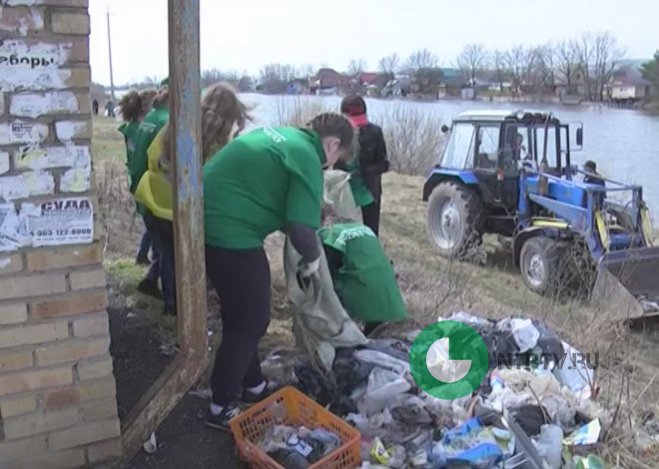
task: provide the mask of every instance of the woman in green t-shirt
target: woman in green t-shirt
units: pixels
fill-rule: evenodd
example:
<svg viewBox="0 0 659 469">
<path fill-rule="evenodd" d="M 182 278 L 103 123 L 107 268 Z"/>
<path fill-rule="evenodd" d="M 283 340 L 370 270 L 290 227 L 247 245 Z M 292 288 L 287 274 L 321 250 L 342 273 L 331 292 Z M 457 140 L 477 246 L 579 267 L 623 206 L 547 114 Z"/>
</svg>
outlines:
<svg viewBox="0 0 659 469">
<path fill-rule="evenodd" d="M 315 117 L 306 129 L 287 127 L 257 129 L 234 140 L 213 156 L 203 169 L 207 274 L 219 294 L 222 318 L 222 341 L 218 349 L 211 378 L 212 401 L 206 419 L 207 426 L 228 431 L 228 423 L 240 410 L 240 404 L 259 402 L 269 391 L 261 371 L 257 352 L 260 340 L 266 332 L 270 320 L 271 296 L 270 268 L 263 244 L 266 237 L 276 231 L 284 231 L 303 260 L 298 273 L 304 278 L 314 275 L 319 266 L 321 250 L 316 231 L 320 227 L 323 196 L 323 168 L 334 165 L 338 160 L 351 157 L 354 132 L 351 123 L 340 114 L 328 113 Z"/>
<path fill-rule="evenodd" d="M 151 109 L 153 100 L 157 93 L 157 90 L 144 90 L 140 92 L 133 90 L 122 97 L 118 105 L 123 122 L 119 129 L 124 136 L 126 147 L 126 165 L 130 183 L 130 170 L 133 165 L 137 143 L 138 130 L 140 123 Z M 149 271 L 143 280 L 139 283 L 138 290 L 146 294 L 154 296 L 160 296 L 157 283 L 159 275 L 159 254 L 152 244 L 151 234 L 145 229 L 140 242 L 135 262 L 140 265 L 150 265 Z M 149 260 L 148 251 L 152 251 L 153 260 Z"/>
</svg>

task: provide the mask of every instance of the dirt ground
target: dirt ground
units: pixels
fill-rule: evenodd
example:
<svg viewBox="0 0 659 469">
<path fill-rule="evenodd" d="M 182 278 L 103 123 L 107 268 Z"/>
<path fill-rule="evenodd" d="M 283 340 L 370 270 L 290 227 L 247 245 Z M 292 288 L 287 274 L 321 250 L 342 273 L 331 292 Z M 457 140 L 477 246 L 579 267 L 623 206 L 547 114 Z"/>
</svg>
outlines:
<svg viewBox="0 0 659 469">
<path fill-rule="evenodd" d="M 452 311 L 462 310 L 493 318 L 516 314 L 542 319 L 580 351 L 599 354 L 598 381 L 602 389 L 600 403 L 615 412 L 616 421 L 599 453 L 625 468 L 659 467 L 659 454 L 642 453 L 634 447 L 632 437 L 640 415 L 651 412 L 659 416 L 659 386 L 655 385 L 659 369 L 659 355 L 653 352 L 659 341 L 654 327 L 649 331 L 632 331 L 610 322 L 605 311 L 594 311 L 578 302 L 538 297 L 527 290 L 510 262 L 510 257 L 494 239 L 487 239 L 477 263 L 451 263 L 437 257 L 428 243 L 425 230 L 425 205 L 420 201 L 423 178 L 388 173 L 384 179 L 384 192 L 381 237 L 385 250 L 393 262 L 408 309 L 414 321 L 424 325 Z M 113 133 L 116 123 L 100 118 L 95 123 L 96 178 L 100 207 L 99 223 L 104 237 L 111 298 L 112 351 L 115 361 L 120 416 L 124 417 L 168 363 L 170 350 L 176 339 L 175 319 L 162 317 L 160 302 L 140 296 L 134 289 L 144 271 L 134 265 L 133 258 L 143 223 L 133 214 L 122 162 L 123 154 L 122 143 Z M 234 455 L 233 444 L 228 436 L 204 427 L 198 413 L 207 403 L 205 399 L 188 394 L 157 431 L 158 450 L 153 456 L 140 451 L 125 467 L 133 469 L 150 468 L 227 468 L 242 467 Z M 275 236 L 268 243 L 275 297 L 272 324 L 262 345 L 263 353 L 280 346 L 292 344 L 290 315 L 284 293 L 284 281 L 281 262 L 281 239 Z M 214 300 L 211 296 L 209 314 L 210 346 L 217 344 L 220 325 Z M 207 376 L 194 389 L 207 389 Z"/>
</svg>

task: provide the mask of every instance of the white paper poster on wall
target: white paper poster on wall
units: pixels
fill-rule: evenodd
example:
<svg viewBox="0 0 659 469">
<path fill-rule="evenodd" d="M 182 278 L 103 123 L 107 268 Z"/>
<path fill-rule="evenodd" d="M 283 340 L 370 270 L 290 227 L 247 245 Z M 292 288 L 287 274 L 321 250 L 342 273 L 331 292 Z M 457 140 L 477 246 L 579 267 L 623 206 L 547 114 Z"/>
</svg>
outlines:
<svg viewBox="0 0 659 469">
<path fill-rule="evenodd" d="M 67 80 L 71 77 L 71 71 L 60 69 L 68 60 L 72 43 L 54 44 L 41 43 L 31 44 L 25 41 L 15 40 L 5 40 L 0 45 L 0 87 L 3 91 L 26 90 L 38 90 L 64 88 Z"/>
<path fill-rule="evenodd" d="M 62 176 L 60 180 L 60 192 L 81 193 L 86 192 L 90 189 L 91 183 L 91 167 L 83 168 L 75 168 L 67 170 Z"/>
<path fill-rule="evenodd" d="M 10 112 L 12 116 L 23 117 L 36 118 L 40 116 L 55 113 L 73 113 L 79 110 L 78 100 L 73 92 L 68 91 L 66 92 L 52 92 L 40 94 L 17 94 L 12 97 L 10 107 Z"/>
<path fill-rule="evenodd" d="M 88 146 L 79 146 L 71 145 L 69 146 L 45 147 L 37 146 L 31 146 L 22 148 L 14 155 L 14 166 L 18 169 L 41 169 L 64 168 L 85 168 L 90 167 L 91 163 L 90 151 Z"/>
<path fill-rule="evenodd" d="M 4 174 L 8 172 L 10 168 L 9 153 L 0 151 L 0 175 Z"/>
<path fill-rule="evenodd" d="M 38 205 L 27 203 L 21 205 L 21 216 L 26 217 L 28 230 L 34 247 L 45 246 L 53 246 L 73 244 L 88 244 L 93 242 L 94 223 L 93 218 L 93 208 L 89 198 L 65 198 L 51 200 Z"/>
<path fill-rule="evenodd" d="M 10 176 L 0 177 L 0 201 L 4 200 L 8 202 L 18 199 L 27 198 L 32 196 L 49 195 L 54 193 L 55 184 L 53 174 L 42 171 L 31 171 L 15 176 Z"/>
<path fill-rule="evenodd" d="M 21 221 L 14 205 L 15 204 L 0 204 L 0 252 L 4 252 L 15 251 L 29 243 L 27 236 L 25 224 Z"/>
<path fill-rule="evenodd" d="M 25 144 L 36 144 L 45 140 L 49 132 L 48 126 L 37 122 L 32 122 L 17 120 L 6 124 L 0 124 L 0 145 Z"/>
</svg>

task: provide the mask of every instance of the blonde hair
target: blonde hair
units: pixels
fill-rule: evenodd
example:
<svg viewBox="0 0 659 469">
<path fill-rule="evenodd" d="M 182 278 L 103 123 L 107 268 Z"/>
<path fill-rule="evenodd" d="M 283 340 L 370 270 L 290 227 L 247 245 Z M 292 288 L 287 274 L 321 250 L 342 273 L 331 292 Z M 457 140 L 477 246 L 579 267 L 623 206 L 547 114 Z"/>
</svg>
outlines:
<svg viewBox="0 0 659 469">
<path fill-rule="evenodd" d="M 240 101 L 234 89 L 227 83 L 221 82 L 211 86 L 206 92 L 202 99 L 201 105 L 202 119 L 202 150 L 201 155 L 203 164 L 229 142 L 234 135 L 234 125 L 238 126 L 238 132 L 243 129 L 248 121 L 252 120 L 246 105 Z M 164 172 L 170 172 L 172 157 L 172 137 L 169 124 L 165 128 L 163 153 L 160 158 L 159 165 Z"/>
</svg>

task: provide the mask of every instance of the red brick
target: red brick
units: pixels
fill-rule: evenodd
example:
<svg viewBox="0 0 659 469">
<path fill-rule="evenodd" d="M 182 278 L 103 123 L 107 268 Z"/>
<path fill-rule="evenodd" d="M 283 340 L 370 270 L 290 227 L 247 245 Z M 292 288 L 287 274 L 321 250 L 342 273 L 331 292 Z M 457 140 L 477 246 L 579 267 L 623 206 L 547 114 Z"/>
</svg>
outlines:
<svg viewBox="0 0 659 469">
<path fill-rule="evenodd" d="M 62 274 L 46 274 L 44 275 L 37 275 L 17 277 L 8 277 L 0 278 L 0 297 L 4 300 L 50 295 L 56 293 L 62 293 L 66 291 L 66 277 Z"/>
<path fill-rule="evenodd" d="M 27 321 L 27 305 L 20 303 L 13 303 L 15 304 L 0 305 L 0 325 L 6 325 L 17 324 L 22 323 Z"/>
<path fill-rule="evenodd" d="M 10 256 L 0 253 L 0 275 L 12 274 L 23 270 L 23 262 L 20 254 L 15 254 Z"/>
<path fill-rule="evenodd" d="M 54 249 L 33 251 L 27 254 L 27 269 L 33 271 L 37 272 L 57 269 L 79 267 L 102 262 L 102 250 L 98 244 L 88 246 L 64 247 Z"/>
<path fill-rule="evenodd" d="M 87 448 L 88 459 L 90 463 L 97 463 L 118 458 L 122 456 L 122 444 L 121 439 L 116 439 L 107 441 L 94 444 Z"/>
<path fill-rule="evenodd" d="M 50 342 L 65 339 L 69 337 L 69 328 L 66 322 L 30 325 L 22 325 L 18 327 L 0 329 L 0 348 L 18 347 L 18 346 Z"/>
<path fill-rule="evenodd" d="M 31 314 L 33 319 L 47 319 L 65 316 L 70 316 L 93 312 L 106 311 L 108 304 L 107 292 L 96 292 L 98 293 L 71 295 L 50 299 L 40 302 L 32 304 L 30 307 Z"/>
<path fill-rule="evenodd" d="M 73 332 L 75 337 L 84 338 L 101 335 L 106 336 L 109 334 L 109 325 L 107 312 L 100 315 L 82 318 L 73 322 Z"/>
<path fill-rule="evenodd" d="M 97 270 L 72 272 L 69 277 L 69 281 L 71 290 L 80 290 L 96 288 L 103 288 L 107 286 L 106 273 L 102 268 Z"/>
<path fill-rule="evenodd" d="M 99 442 L 120 436 L 120 428 L 118 418 L 113 418 L 107 420 L 99 421 L 82 425 L 78 425 L 72 428 L 51 433 L 49 440 L 49 445 L 51 450 L 58 450 L 76 447 L 92 443 Z"/>
<path fill-rule="evenodd" d="M 60 387 L 70 385 L 73 380 L 73 375 L 71 367 L 66 367 L 62 368 L 22 372 L 5 375 L 0 375 L 0 396 L 43 389 L 51 387 Z"/>
<path fill-rule="evenodd" d="M 13 352 L 6 352 L 4 351 L 0 352 L 0 372 L 5 372 L 18 370 L 32 367 L 33 363 L 33 359 L 32 350 L 25 350 L 27 351 Z"/>
<path fill-rule="evenodd" d="M 43 395 L 43 406 L 46 411 L 56 411 L 66 409 L 78 405 L 80 402 L 80 391 L 76 388 L 67 388 L 54 391 L 49 391 Z"/>
<path fill-rule="evenodd" d="M 5 440 L 9 441 L 56 430 L 68 428 L 79 423 L 78 409 L 70 409 L 59 412 L 51 412 L 47 413 L 41 412 L 30 414 L 15 418 L 3 419 L 3 424 Z"/>
</svg>

